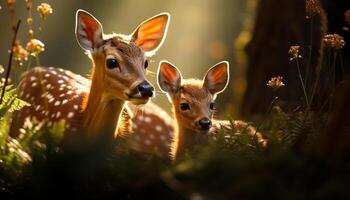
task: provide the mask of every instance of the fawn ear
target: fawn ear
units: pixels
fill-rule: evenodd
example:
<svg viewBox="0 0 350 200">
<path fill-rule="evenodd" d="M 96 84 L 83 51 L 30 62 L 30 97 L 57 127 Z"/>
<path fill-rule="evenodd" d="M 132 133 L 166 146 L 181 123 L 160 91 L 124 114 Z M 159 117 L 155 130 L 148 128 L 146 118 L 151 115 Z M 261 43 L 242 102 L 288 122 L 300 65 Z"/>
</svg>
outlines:
<svg viewBox="0 0 350 200">
<path fill-rule="evenodd" d="M 103 43 L 103 31 L 102 26 L 98 20 L 96 18 L 86 11 L 79 9 L 76 13 L 76 23 L 75 32 L 77 40 L 79 44 L 83 49 L 88 51 L 93 52 Z"/>
<path fill-rule="evenodd" d="M 135 40 L 136 44 L 144 50 L 147 54 L 152 55 L 159 49 L 165 39 L 170 20 L 170 14 L 168 13 L 161 13 L 149 19 L 148 19 L 140 24 L 131 35 L 134 40 Z"/>
<path fill-rule="evenodd" d="M 166 92 L 170 94 L 173 94 L 177 92 L 181 86 L 181 81 L 182 77 L 180 72 L 174 65 L 167 61 L 161 61 L 159 65 L 158 72 L 158 84 L 162 91 Z"/>
<path fill-rule="evenodd" d="M 229 64 L 227 61 L 223 61 L 219 63 L 210 68 L 207 72 L 204 78 L 203 88 L 204 87 L 206 87 L 212 95 L 217 94 L 223 91 L 226 87 L 229 81 Z"/>
</svg>

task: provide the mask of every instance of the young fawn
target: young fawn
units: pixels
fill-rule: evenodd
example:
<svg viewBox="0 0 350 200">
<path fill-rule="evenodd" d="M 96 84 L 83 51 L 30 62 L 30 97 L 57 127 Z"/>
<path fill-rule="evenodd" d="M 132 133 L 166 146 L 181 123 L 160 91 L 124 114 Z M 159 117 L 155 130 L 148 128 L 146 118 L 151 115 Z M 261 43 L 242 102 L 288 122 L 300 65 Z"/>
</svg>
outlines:
<svg viewBox="0 0 350 200">
<path fill-rule="evenodd" d="M 222 123 L 229 124 L 229 122 L 221 121 L 217 121 L 213 119 L 214 109 L 214 102 L 218 94 L 225 90 L 229 80 L 229 63 L 225 61 L 218 63 L 208 70 L 204 77 L 203 81 L 194 79 L 183 79 L 179 70 L 173 65 L 166 61 L 161 61 L 158 73 L 158 82 L 159 86 L 167 95 L 173 106 L 173 110 L 175 119 L 175 135 L 171 147 L 171 155 L 173 159 L 175 159 L 183 154 L 186 150 L 191 148 L 197 143 L 206 143 L 209 135 L 212 135 L 220 129 Z M 255 129 L 242 121 L 233 121 L 233 127 L 229 127 L 236 133 L 242 133 L 245 129 L 248 134 L 256 139 L 260 144 L 265 142 L 259 133 L 256 133 Z"/>
<path fill-rule="evenodd" d="M 95 135 L 101 132 L 109 137 L 114 137 L 117 128 L 122 126 L 122 113 L 128 114 L 124 106 L 125 102 L 129 101 L 135 104 L 145 104 L 153 97 L 154 89 L 146 80 L 145 75 L 148 64 L 148 59 L 155 54 L 164 41 L 170 19 L 170 15 L 166 13 L 159 14 L 141 23 L 131 35 L 114 34 L 106 36 L 99 21 L 86 11 L 78 10 L 76 16 L 76 37 L 79 44 L 88 54 L 93 64 L 92 72 L 90 77 L 91 83 L 85 78 L 66 70 L 55 68 L 35 67 L 24 74 L 19 85 L 19 97 L 29 102 L 32 106 L 24 108 L 14 114 L 11 130 L 11 136 L 19 135 L 19 130 L 23 125 L 25 118 L 34 117 L 39 120 L 49 119 L 48 125 L 64 118 L 66 126 L 66 132 L 73 132 L 84 129 L 88 135 Z"/>
</svg>

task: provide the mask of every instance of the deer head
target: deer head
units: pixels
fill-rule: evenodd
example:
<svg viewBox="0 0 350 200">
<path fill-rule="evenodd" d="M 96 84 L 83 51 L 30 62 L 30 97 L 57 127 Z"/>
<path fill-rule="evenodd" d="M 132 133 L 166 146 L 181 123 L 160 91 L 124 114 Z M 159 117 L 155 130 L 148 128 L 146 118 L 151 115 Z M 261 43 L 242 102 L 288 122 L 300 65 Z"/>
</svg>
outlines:
<svg viewBox="0 0 350 200">
<path fill-rule="evenodd" d="M 193 130 L 193 132 L 208 133 L 208 132 L 212 125 L 212 121 L 214 110 L 214 103 L 216 96 L 226 88 L 229 78 L 229 64 L 225 61 L 218 63 L 209 69 L 204 77 L 203 81 L 192 79 L 183 80 L 179 69 L 169 62 L 163 60 L 160 64 L 158 71 L 158 83 L 162 91 L 166 92 L 169 99 L 172 103 L 174 112 L 178 125 L 187 129 Z"/>
<path fill-rule="evenodd" d="M 101 23 L 93 16 L 87 12 L 82 10 L 78 10 L 76 16 L 76 37 L 79 44 L 88 54 L 92 60 L 94 65 L 91 77 L 92 81 L 91 87 L 100 92 L 102 100 L 121 99 L 119 100 L 130 101 L 136 104 L 142 104 L 147 102 L 154 94 L 154 89 L 145 77 L 146 70 L 148 66 L 148 58 L 154 54 L 162 44 L 165 38 L 170 19 L 169 13 L 161 13 L 143 22 L 129 35 L 116 34 L 108 35 L 104 34 Z"/>
</svg>

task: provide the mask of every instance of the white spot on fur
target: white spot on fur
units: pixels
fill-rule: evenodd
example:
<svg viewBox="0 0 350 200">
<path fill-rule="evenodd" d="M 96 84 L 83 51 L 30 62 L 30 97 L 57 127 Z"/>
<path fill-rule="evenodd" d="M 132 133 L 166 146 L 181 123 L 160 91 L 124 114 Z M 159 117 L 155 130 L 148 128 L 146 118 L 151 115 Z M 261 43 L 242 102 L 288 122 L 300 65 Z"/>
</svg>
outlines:
<svg viewBox="0 0 350 200">
<path fill-rule="evenodd" d="M 56 114 L 56 115 L 57 120 L 60 116 L 61 114 L 62 113 L 58 111 Z"/>
<path fill-rule="evenodd" d="M 143 121 L 144 117 L 142 115 L 138 115 L 137 117 L 139 121 Z"/>
<path fill-rule="evenodd" d="M 50 77 L 50 75 L 51 74 L 47 73 L 43 76 L 46 77 Z"/>
<path fill-rule="evenodd" d="M 150 144 L 151 146 L 151 141 L 147 139 L 145 140 L 145 144 L 149 146 Z"/>
<path fill-rule="evenodd" d="M 78 110 L 79 108 L 79 106 L 77 105 L 75 105 L 73 106 L 75 110 Z"/>
<path fill-rule="evenodd" d="M 158 125 L 155 127 L 156 131 L 160 132 L 164 129 L 159 125 Z"/>
<path fill-rule="evenodd" d="M 144 118 L 144 120 L 146 123 L 150 123 L 151 122 L 151 118 L 148 116 Z"/>
<path fill-rule="evenodd" d="M 73 112 L 70 112 L 67 114 L 67 118 L 71 118 L 75 115 L 74 114 Z"/>
<path fill-rule="evenodd" d="M 37 105 L 35 108 L 36 111 L 39 111 L 41 107 L 41 105 Z"/>
<path fill-rule="evenodd" d="M 60 101 L 56 101 L 54 104 L 56 106 L 58 106 L 62 103 Z"/>
<path fill-rule="evenodd" d="M 138 127 L 136 123 L 133 123 L 132 126 L 133 129 L 137 129 L 137 127 Z"/>
<path fill-rule="evenodd" d="M 30 81 L 35 81 L 36 79 L 36 77 L 32 76 L 30 77 Z"/>
<path fill-rule="evenodd" d="M 34 87 L 36 87 L 37 86 L 37 82 L 33 82 L 31 86 Z"/>
</svg>

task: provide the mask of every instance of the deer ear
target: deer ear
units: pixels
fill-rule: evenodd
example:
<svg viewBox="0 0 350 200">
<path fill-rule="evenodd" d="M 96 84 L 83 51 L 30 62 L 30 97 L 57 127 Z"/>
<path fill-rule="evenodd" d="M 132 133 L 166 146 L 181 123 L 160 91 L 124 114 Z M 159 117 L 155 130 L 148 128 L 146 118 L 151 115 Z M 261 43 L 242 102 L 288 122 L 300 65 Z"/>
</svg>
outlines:
<svg viewBox="0 0 350 200">
<path fill-rule="evenodd" d="M 79 44 L 83 49 L 88 51 L 93 52 L 103 43 L 103 35 L 102 37 L 103 31 L 102 26 L 98 20 L 96 18 L 86 11 L 79 9 L 76 13 L 76 23 L 75 32 L 77 40 Z"/>
<path fill-rule="evenodd" d="M 177 92 L 181 86 L 181 81 L 182 77 L 180 72 L 174 65 L 167 61 L 161 61 L 159 65 L 158 72 L 158 84 L 162 91 L 166 92 L 170 94 L 173 94 Z"/>
<path fill-rule="evenodd" d="M 134 40 L 135 40 L 136 44 L 144 50 L 147 54 L 152 55 L 159 49 L 165 39 L 170 20 L 170 14 L 168 13 L 161 13 L 141 23 L 135 30 L 131 35 Z"/>
<path fill-rule="evenodd" d="M 204 78 L 203 88 L 204 87 L 206 87 L 209 91 L 210 93 L 214 95 L 219 93 L 223 91 L 226 87 L 229 81 L 229 64 L 226 60 L 215 65 L 208 70 Z"/>
</svg>

